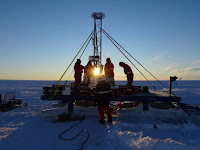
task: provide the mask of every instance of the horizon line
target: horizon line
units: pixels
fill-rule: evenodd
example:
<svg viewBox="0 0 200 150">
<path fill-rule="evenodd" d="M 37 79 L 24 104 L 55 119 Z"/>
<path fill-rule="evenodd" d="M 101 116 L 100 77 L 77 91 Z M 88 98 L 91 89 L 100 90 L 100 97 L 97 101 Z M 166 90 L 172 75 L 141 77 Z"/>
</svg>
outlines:
<svg viewBox="0 0 200 150">
<path fill-rule="evenodd" d="M 39 80 L 35 79 L 0 79 L 0 81 L 4 81 L 2 80 L 7 81 L 5 80 L 10 81 L 59 81 L 57 80 L 41 80 L 37 79 Z M 191 79 L 185 80 L 181 79 L 183 80 L 175 80 L 178 81 L 200 81 L 200 80 L 193 80 Z M 147 81 L 145 80 L 133 80 L 133 82 L 136 81 Z M 114 80 L 117 81 L 128 81 L 126 80 Z M 158 80 L 161 81 L 170 81 L 168 80 Z M 151 81 L 158 81 L 156 80 L 148 80 Z M 74 80 L 67 80 L 70 81 L 76 81 Z M 67 81 L 65 80 L 60 80 L 63 81 Z"/>
</svg>

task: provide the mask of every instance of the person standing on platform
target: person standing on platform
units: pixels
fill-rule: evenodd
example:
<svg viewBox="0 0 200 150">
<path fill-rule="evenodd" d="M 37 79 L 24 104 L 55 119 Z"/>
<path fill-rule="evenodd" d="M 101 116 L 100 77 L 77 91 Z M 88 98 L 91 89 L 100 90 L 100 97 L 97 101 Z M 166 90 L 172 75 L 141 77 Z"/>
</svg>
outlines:
<svg viewBox="0 0 200 150">
<path fill-rule="evenodd" d="M 106 77 L 109 83 L 113 83 L 114 85 L 114 66 L 111 61 L 109 57 L 108 59 L 107 57 L 105 66 L 104 70 Z"/>
<path fill-rule="evenodd" d="M 91 62 L 90 59 L 85 67 L 84 72 L 84 84 L 85 82 L 88 86 L 90 82 L 90 77 L 93 75 L 94 67 Z"/>
<path fill-rule="evenodd" d="M 124 71 L 125 75 L 126 73 L 127 79 L 127 92 L 128 94 L 132 92 L 132 85 L 134 74 L 133 75 L 132 70 L 129 65 L 126 64 L 122 62 L 121 63 L 120 61 L 119 66 L 123 67 Z"/>
<path fill-rule="evenodd" d="M 84 66 L 81 65 L 81 60 L 79 59 L 77 59 L 77 63 L 76 61 L 74 68 L 75 73 L 74 76 L 75 80 L 75 84 L 74 85 L 77 90 L 80 83 L 81 83 L 81 79 L 84 67 Z"/>
</svg>

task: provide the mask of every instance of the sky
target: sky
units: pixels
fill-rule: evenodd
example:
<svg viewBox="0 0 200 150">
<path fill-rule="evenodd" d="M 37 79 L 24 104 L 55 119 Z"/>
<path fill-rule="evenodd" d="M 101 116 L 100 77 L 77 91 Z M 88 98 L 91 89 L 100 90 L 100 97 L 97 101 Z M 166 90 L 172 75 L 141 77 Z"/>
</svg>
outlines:
<svg viewBox="0 0 200 150">
<path fill-rule="evenodd" d="M 27 80 L 59 80 L 62 75 L 85 41 L 94 27 L 94 22 L 90 15 L 94 12 L 105 12 L 105 17 L 103 20 L 103 29 L 108 33 L 159 80 L 168 80 L 170 76 L 177 76 L 183 80 L 200 80 L 200 8 L 200 0 L 101 0 L 101 1 L 87 0 L 0 0 L 0 79 Z M 134 73 L 134 80 L 146 80 L 104 35 L 103 40 L 102 62 L 105 64 L 106 58 L 110 57 L 115 67 L 115 80 L 127 80 L 123 70 L 118 64 L 122 61 L 130 65 Z M 86 65 L 89 56 L 93 54 L 92 44 L 86 50 L 82 58 L 82 64 Z M 130 58 L 131 60 L 149 80 L 155 79 L 150 75 L 136 62 Z M 73 70 L 73 63 L 62 80 L 73 80 L 73 75 L 69 76 Z"/>
</svg>

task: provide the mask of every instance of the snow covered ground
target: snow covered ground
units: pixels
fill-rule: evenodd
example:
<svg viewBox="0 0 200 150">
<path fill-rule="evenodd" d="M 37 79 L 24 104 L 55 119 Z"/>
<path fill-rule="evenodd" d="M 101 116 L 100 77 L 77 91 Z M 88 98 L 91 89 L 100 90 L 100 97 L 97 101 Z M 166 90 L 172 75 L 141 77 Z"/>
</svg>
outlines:
<svg viewBox="0 0 200 150">
<path fill-rule="evenodd" d="M 181 149 L 186 150 L 200 150 L 200 126 L 191 121 L 191 122 L 180 123 L 164 122 L 156 120 L 152 120 L 147 111 L 133 118 L 131 113 L 127 116 L 126 110 L 122 111 L 119 111 L 119 114 L 113 117 L 113 124 L 98 124 L 98 118 L 97 108 L 95 113 L 86 117 L 84 121 L 62 136 L 66 138 L 72 137 L 82 130 L 85 129 L 89 131 L 89 138 L 87 143 L 83 145 L 85 150 L 109 150 L 113 149 L 118 150 L 133 150 L 131 149 L 150 150 L 177 150 Z M 58 138 L 59 134 L 79 121 L 60 123 L 52 123 L 56 118 L 46 118 L 41 115 L 41 110 L 51 107 L 52 101 L 43 101 L 39 99 L 42 93 L 42 87 L 52 85 L 56 81 L 10 81 L 0 80 L 0 93 L 11 92 L 16 92 L 17 98 L 21 98 L 23 102 L 27 102 L 30 106 L 15 109 L 7 112 L 0 112 L 0 150 L 53 150 L 57 149 L 61 150 L 67 149 L 74 150 L 80 148 L 82 143 L 86 138 L 86 134 L 84 133 L 72 141 L 63 141 Z M 182 102 L 192 104 L 200 105 L 200 81 L 177 81 L 178 85 L 173 85 L 173 92 L 182 97 Z M 147 83 L 142 81 L 135 81 L 135 85 L 147 85 Z M 159 84 L 160 83 L 153 82 L 158 89 L 165 91 Z M 153 128 L 153 123 L 156 123 L 157 129 Z M 162 82 L 168 87 L 168 81 Z M 118 84 L 122 84 L 125 82 L 118 82 Z"/>
</svg>

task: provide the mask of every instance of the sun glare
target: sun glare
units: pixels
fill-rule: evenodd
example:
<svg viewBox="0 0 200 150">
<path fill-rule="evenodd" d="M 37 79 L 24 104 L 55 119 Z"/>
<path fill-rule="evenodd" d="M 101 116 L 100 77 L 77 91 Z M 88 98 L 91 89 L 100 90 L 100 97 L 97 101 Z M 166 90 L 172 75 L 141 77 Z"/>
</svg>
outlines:
<svg viewBox="0 0 200 150">
<path fill-rule="evenodd" d="M 94 73 L 94 75 L 99 75 L 100 71 L 99 68 L 95 68 Z"/>
</svg>

